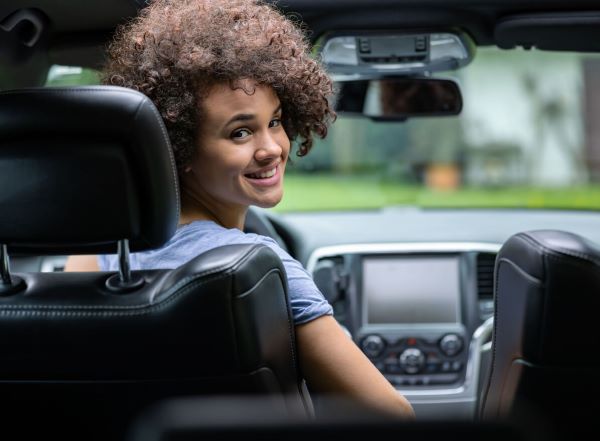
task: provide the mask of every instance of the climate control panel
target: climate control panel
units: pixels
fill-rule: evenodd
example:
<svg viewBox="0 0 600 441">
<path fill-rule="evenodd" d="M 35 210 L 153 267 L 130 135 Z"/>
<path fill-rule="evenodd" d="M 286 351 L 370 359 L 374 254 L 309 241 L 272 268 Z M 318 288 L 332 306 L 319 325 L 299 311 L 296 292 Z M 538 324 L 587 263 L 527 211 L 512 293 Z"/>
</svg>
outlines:
<svg viewBox="0 0 600 441">
<path fill-rule="evenodd" d="M 367 333 L 359 337 L 359 346 L 375 365 L 393 385 L 399 387 L 416 386 L 451 387 L 464 382 L 468 354 L 465 348 L 465 337 L 463 333 L 457 332 L 446 332 L 442 333 L 422 335 L 418 333 L 413 333 L 405 335 L 378 333 Z"/>
</svg>

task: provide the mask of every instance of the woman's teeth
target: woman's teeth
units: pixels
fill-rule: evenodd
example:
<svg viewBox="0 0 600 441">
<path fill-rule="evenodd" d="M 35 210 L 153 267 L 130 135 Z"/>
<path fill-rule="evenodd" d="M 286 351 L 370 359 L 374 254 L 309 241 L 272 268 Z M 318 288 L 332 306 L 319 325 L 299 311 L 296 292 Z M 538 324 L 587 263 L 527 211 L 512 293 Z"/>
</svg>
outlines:
<svg viewBox="0 0 600 441">
<path fill-rule="evenodd" d="M 258 179 L 262 179 L 269 178 L 275 175 L 276 171 L 276 167 L 271 170 L 259 173 L 250 174 L 246 175 L 251 178 Z"/>
</svg>

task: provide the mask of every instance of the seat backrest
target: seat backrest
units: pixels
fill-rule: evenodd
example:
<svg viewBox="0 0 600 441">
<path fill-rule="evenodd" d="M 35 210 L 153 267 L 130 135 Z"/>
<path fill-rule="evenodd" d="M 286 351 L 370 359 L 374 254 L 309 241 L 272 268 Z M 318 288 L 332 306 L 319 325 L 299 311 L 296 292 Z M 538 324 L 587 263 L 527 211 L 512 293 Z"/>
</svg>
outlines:
<svg viewBox="0 0 600 441">
<path fill-rule="evenodd" d="M 295 412 L 311 409 L 299 372 L 284 269 L 275 252 L 262 245 L 230 245 L 207 252 L 177 269 L 134 272 L 138 285 L 123 288 L 107 282 L 119 276 L 109 273 L 9 273 L 5 264 L 0 294 L 0 386 L 2 430 L 18 428 L 21 440 L 42 430 L 46 437 L 68 439 L 123 439 L 127 425 L 147 406 L 169 397 L 215 394 L 268 394 L 281 401 L 282 406 Z M 159 247 L 173 235 L 178 222 L 178 190 L 176 172 L 163 123 L 152 103 L 143 95 L 125 88 L 97 87 L 28 90 L 0 94 L 0 244 L 9 253 L 114 253 L 120 240 L 126 239 L 133 251 Z"/>
<path fill-rule="evenodd" d="M 467 441 L 521 441 L 546 438 L 539 437 L 540 432 L 531 427 L 523 427 L 504 422 L 476 422 L 460 420 L 420 420 L 408 422 L 388 414 L 379 413 L 372 408 L 367 408 L 342 398 L 324 397 L 328 411 L 313 420 L 284 413 L 273 402 L 257 397 L 226 397 L 222 399 L 210 400 L 200 397 L 164 401 L 150 409 L 136 421 L 128 441 L 138 441 L 159 440 L 164 441 L 209 440 L 232 441 L 242 439 L 246 441 L 281 440 L 292 441 L 325 441 L 342 439 L 417 439 L 421 441 L 437 441 L 444 439 Z"/>
<path fill-rule="evenodd" d="M 593 421 L 592 407 L 587 404 L 599 390 L 600 365 L 595 353 L 598 347 L 597 332 L 597 315 L 600 305 L 600 247 L 577 235 L 559 231 L 530 231 L 514 235 L 503 245 L 496 259 L 494 290 L 495 299 L 494 326 L 492 346 L 493 352 L 490 377 L 482 399 L 482 416 L 486 419 L 529 416 L 541 418 L 564 435 Z"/>
</svg>

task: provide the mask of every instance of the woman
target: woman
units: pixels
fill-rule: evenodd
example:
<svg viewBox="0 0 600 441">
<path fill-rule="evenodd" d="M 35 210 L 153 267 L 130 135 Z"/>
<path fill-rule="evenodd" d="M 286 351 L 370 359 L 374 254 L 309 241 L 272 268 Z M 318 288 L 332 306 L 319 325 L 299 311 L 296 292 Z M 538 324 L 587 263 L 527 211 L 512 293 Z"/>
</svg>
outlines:
<svg viewBox="0 0 600 441">
<path fill-rule="evenodd" d="M 234 243 L 261 243 L 271 247 L 280 257 L 286 270 L 302 371 L 311 392 L 346 397 L 398 416 L 413 417 L 412 407 L 387 381 L 345 334 L 332 316 L 332 310 L 305 270 L 270 238 L 242 232 L 248 206 L 272 207 L 282 199 L 283 178 L 293 139 L 299 141 L 298 155 L 303 156 L 311 149 L 313 136 L 325 137 L 329 123 L 335 115 L 328 101 L 332 94 L 332 83 L 320 65 L 309 56 L 309 48 L 301 31 L 288 19 L 260 0 L 155 0 L 132 22 L 121 29 L 109 49 L 109 58 L 104 77 L 106 83 L 135 89 L 147 95 L 159 109 L 169 132 L 177 164 L 182 193 L 180 226 L 172 239 L 161 249 L 131 255 L 131 269 L 173 268 L 214 247 Z M 72 256 L 66 267 L 70 271 L 116 270 L 116 256 Z"/>
</svg>

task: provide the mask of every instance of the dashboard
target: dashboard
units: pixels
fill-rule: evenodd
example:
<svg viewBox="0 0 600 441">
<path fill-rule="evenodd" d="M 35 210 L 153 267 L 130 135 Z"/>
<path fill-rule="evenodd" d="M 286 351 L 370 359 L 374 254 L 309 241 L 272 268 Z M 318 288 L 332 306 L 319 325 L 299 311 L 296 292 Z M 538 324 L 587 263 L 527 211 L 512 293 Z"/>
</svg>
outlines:
<svg viewBox="0 0 600 441">
<path fill-rule="evenodd" d="M 264 213 L 292 254 L 303 262 L 319 287 L 333 305 L 335 317 L 356 343 L 397 390 L 410 400 L 419 418 L 449 418 L 470 420 L 476 416 L 479 398 L 490 365 L 493 306 L 493 271 L 497 252 L 509 237 L 521 231 L 547 229 L 568 231 L 600 243 L 600 213 L 583 211 L 497 209 L 479 210 L 392 208 L 379 211 L 281 214 Z"/>
</svg>

